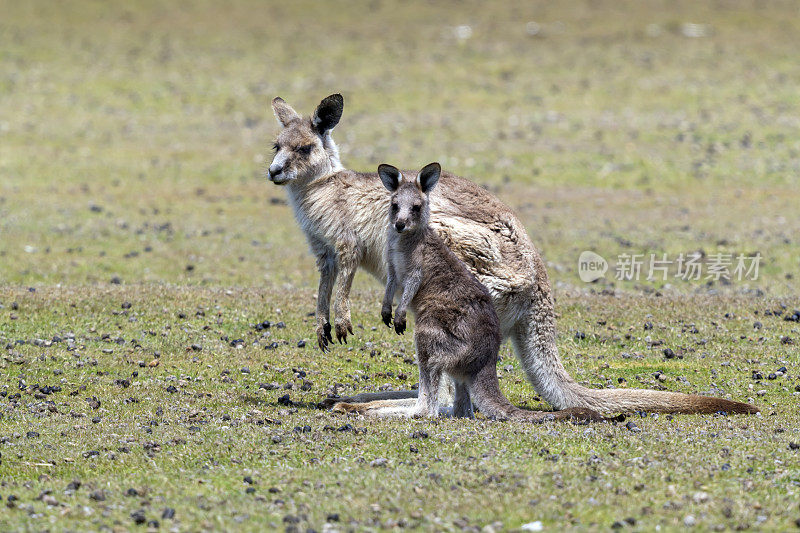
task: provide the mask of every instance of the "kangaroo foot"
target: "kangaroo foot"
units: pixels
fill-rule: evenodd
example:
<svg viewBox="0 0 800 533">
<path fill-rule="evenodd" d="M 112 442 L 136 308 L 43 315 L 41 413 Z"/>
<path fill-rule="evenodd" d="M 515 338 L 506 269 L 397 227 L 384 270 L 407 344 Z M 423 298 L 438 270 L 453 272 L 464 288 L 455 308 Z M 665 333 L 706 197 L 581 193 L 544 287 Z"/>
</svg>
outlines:
<svg viewBox="0 0 800 533">
<path fill-rule="evenodd" d="M 332 410 L 334 412 L 354 414 L 365 414 L 368 409 L 365 404 L 349 403 L 345 402 L 338 400 L 333 400 L 337 402 L 333 405 Z"/>
<path fill-rule="evenodd" d="M 319 409 L 329 409 L 333 408 L 336 404 L 341 403 L 357 403 L 355 399 L 351 397 L 339 397 L 335 398 L 326 398 L 322 400 L 317 404 Z"/>
</svg>

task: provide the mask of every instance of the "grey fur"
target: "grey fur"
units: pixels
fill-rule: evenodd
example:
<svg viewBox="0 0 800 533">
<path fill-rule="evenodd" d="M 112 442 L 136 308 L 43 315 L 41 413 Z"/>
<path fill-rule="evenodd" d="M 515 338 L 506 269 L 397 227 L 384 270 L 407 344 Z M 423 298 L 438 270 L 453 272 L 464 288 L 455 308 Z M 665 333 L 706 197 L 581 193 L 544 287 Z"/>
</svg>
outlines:
<svg viewBox="0 0 800 533">
<path fill-rule="evenodd" d="M 411 309 L 415 316 L 415 340 L 420 377 L 417 404 L 409 414 L 413 416 L 438 416 L 440 412 L 439 399 L 439 383 L 444 372 L 456 382 L 453 416 L 472 417 L 472 402 L 486 417 L 523 419 L 531 421 L 573 418 L 600 420 L 602 416 L 589 409 L 575 408 L 553 413 L 526 411 L 513 407 L 500 391 L 496 368 L 501 338 L 499 322 L 489 292 L 453 253 L 429 226 L 429 194 L 439 180 L 441 169 L 438 163 L 431 163 L 422 169 L 415 180 L 406 180 L 396 168 L 382 164 L 377 172 L 391 194 L 387 233 L 387 283 L 381 314 L 383 321 L 400 335 L 406 330 L 406 310 Z M 399 290 L 400 296 L 393 322 L 391 309 L 394 297 Z"/>
</svg>

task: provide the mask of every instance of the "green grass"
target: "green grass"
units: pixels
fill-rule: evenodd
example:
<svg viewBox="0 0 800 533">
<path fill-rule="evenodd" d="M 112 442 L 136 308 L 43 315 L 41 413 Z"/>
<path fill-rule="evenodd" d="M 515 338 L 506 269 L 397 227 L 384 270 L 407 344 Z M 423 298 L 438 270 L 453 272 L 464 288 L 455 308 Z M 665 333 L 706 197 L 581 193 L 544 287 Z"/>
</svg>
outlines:
<svg viewBox="0 0 800 533">
<path fill-rule="evenodd" d="M 339 513 L 338 530 L 417 528 L 426 530 L 509 529 L 540 520 L 546 529 L 679 529 L 694 520 L 698 528 L 787 530 L 800 518 L 797 399 L 799 326 L 781 317 L 800 306 L 798 103 L 800 20 L 792 3 L 596 2 L 420 3 L 354 2 L 333 8 L 323 3 L 137 2 L 124 7 L 100 2 L 0 2 L 0 349 L 0 363 L 0 530 L 137 530 L 130 513 L 141 510 L 162 529 L 211 530 L 323 529 L 329 515 Z M 346 112 L 335 133 L 346 166 L 369 171 L 383 161 L 409 168 L 434 161 L 491 189 L 516 211 L 546 258 L 557 301 L 560 353 L 571 375 L 589 386 L 641 387 L 749 398 L 763 409 L 762 417 L 631 417 L 639 432 L 620 424 L 535 426 L 487 421 L 370 421 L 339 416 L 313 408 L 328 393 L 411 387 L 417 380 L 411 337 L 394 337 L 379 325 L 380 286 L 361 273 L 352 295 L 356 338 L 326 355 L 313 348 L 314 264 L 281 190 L 263 180 L 276 125 L 268 103 L 277 94 L 308 115 L 323 96 L 343 92 Z M 677 254 L 697 251 L 763 255 L 759 279 L 722 283 L 613 280 L 614 259 L 621 253 Z M 501 387 L 516 405 L 540 406 L 508 346 L 502 347 Z M 577 257 L 592 249 L 613 263 L 605 279 L 587 286 L 577 276 Z M 687 23 L 706 24 L 706 36 L 692 39 Z M 264 320 L 286 323 L 260 332 L 251 326 Z M 472 36 L 460 40 L 453 28 L 468 24 Z M 72 333 L 75 344 L 41 342 Z M 766 377 L 784 365 L 789 372 L 772 381 Z M 665 346 L 684 357 L 665 360 Z M 175 519 L 160 518 L 166 507 L 175 509 Z"/>
</svg>

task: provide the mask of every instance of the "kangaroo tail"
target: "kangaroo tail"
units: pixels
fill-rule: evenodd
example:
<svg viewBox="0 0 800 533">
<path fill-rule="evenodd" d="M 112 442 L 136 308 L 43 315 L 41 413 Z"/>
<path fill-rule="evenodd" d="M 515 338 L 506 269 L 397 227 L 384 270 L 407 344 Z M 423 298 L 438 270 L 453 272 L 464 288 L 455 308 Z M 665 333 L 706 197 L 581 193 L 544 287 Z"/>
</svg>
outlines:
<svg viewBox="0 0 800 533">
<path fill-rule="evenodd" d="M 511 339 L 528 379 L 540 395 L 557 410 L 577 407 L 591 409 L 603 414 L 624 413 L 639 411 L 666 413 L 690 413 L 707 414 L 721 411 L 740 414 L 756 414 L 760 410 L 752 405 L 720 398 L 670 392 L 639 389 L 591 389 L 578 384 L 565 370 L 559 358 L 555 341 L 555 328 L 552 304 L 549 292 L 549 285 L 539 285 L 540 297 L 531 301 L 528 316 L 523 316 L 511 332 Z"/>
<path fill-rule="evenodd" d="M 477 373 L 469 385 L 470 398 L 481 413 L 490 418 L 496 418 L 528 421 L 537 423 L 554 420 L 566 420 L 599 421 L 603 420 L 599 413 L 589 408 L 580 407 L 570 408 L 555 412 L 545 411 L 529 411 L 514 407 L 500 391 L 495 364 L 487 364 Z"/>
<path fill-rule="evenodd" d="M 574 383 L 571 387 L 572 397 L 572 406 L 588 407 L 604 413 L 613 412 L 623 413 L 635 411 L 642 411 L 666 413 L 709 414 L 722 411 L 733 414 L 755 414 L 761 410 L 757 407 L 746 403 L 708 396 L 641 389 L 590 389 Z"/>
</svg>

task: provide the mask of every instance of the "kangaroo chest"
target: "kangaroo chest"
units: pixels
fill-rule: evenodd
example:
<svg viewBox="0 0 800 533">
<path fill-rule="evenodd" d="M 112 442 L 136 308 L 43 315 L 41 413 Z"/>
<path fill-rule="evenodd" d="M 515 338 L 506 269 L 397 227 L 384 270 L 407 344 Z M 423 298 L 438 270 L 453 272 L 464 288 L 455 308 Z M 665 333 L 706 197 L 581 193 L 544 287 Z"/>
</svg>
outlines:
<svg viewBox="0 0 800 533">
<path fill-rule="evenodd" d="M 315 255 L 333 251 L 338 258 L 341 254 L 357 254 L 359 265 L 379 279 L 385 279 L 386 214 L 388 199 L 371 191 L 353 187 L 339 188 L 333 183 L 317 184 L 301 189 L 289 191 L 289 201 L 296 218 L 308 241 Z"/>
</svg>

